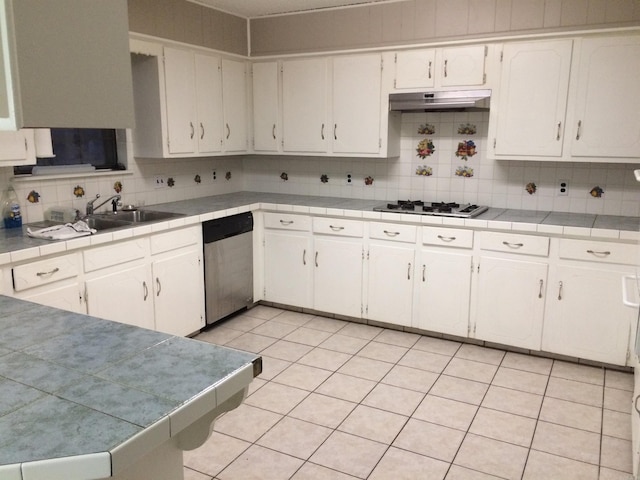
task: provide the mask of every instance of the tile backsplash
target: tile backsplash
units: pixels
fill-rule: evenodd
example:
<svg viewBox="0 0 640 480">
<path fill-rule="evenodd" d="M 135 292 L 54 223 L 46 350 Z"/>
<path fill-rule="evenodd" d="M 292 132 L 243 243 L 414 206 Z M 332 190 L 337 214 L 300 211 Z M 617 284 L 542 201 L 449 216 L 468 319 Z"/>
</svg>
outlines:
<svg viewBox="0 0 640 480">
<path fill-rule="evenodd" d="M 55 179 L 39 179 L 32 177 L 13 183 L 22 204 L 25 223 L 41 220 L 47 208 L 54 206 L 71 207 L 84 211 L 86 203 L 98 193 L 105 199 L 115 193 L 114 184 L 121 181 L 123 203 L 142 206 L 244 190 L 380 200 L 381 202 L 401 199 L 468 202 L 502 208 L 631 216 L 640 216 L 640 184 L 635 181 L 633 170 L 639 165 L 627 164 L 497 161 L 486 158 L 488 113 L 479 112 L 405 113 L 402 118 L 400 157 L 390 159 L 380 159 L 273 156 L 221 157 L 197 159 L 133 159 L 130 136 L 121 147 L 128 152 L 128 171 L 121 174 Z M 3 191 L 14 175 L 11 167 L 0 168 L 0 187 Z M 417 149 L 421 141 L 433 147 L 424 158 L 419 157 Z M 563 179 L 568 185 L 567 195 L 559 195 L 560 183 Z M 38 194 L 38 203 L 32 203 L 26 199 L 32 191 Z M 85 193 L 79 198 L 73 193 L 79 185 Z M 156 179 L 165 183 L 164 187 L 156 188 Z"/>
</svg>

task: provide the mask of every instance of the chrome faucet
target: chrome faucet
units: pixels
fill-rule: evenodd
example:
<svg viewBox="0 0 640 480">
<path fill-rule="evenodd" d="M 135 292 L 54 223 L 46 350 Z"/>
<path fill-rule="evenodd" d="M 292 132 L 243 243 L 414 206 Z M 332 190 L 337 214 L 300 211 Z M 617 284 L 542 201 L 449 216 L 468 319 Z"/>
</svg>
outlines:
<svg viewBox="0 0 640 480">
<path fill-rule="evenodd" d="M 94 213 L 95 210 L 99 208 L 103 205 L 110 201 L 112 202 L 112 209 L 114 213 L 117 212 L 118 201 L 121 199 L 121 195 L 117 194 L 110 197 L 98 205 L 94 207 L 94 202 L 100 198 L 100 194 L 97 194 L 95 199 L 89 201 L 86 206 L 86 215 L 90 215 Z"/>
</svg>

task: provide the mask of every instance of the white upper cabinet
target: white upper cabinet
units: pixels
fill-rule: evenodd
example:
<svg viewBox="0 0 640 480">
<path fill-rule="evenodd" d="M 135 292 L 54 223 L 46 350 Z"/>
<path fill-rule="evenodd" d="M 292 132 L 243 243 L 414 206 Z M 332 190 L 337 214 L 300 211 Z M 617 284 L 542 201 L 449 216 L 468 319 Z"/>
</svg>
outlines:
<svg viewBox="0 0 640 480">
<path fill-rule="evenodd" d="M 0 130 L 17 130 L 24 127 L 97 128 L 131 128 L 134 122 L 131 70 L 128 46 L 128 13 L 126 0 L 0 0 Z"/>
<path fill-rule="evenodd" d="M 640 35 L 622 36 L 608 36 L 574 39 L 510 43 L 503 46 L 500 85 L 493 95 L 498 108 L 492 108 L 489 129 L 490 142 L 494 146 L 487 151 L 490 157 L 499 159 L 598 162 L 637 162 L 640 145 L 640 90 L 637 86 L 637 80 L 640 76 Z"/>
<path fill-rule="evenodd" d="M 279 104 L 279 93 L 278 62 L 259 62 L 252 65 L 253 73 L 252 77 L 253 93 L 253 149 L 257 152 L 278 152 L 280 143 Z"/>
<path fill-rule="evenodd" d="M 575 63 L 576 77 L 574 107 L 569 112 L 568 123 L 571 142 L 571 155 L 578 157 L 631 157 L 636 163 L 640 154 L 640 90 L 639 86 L 640 72 L 640 35 L 633 36 L 594 38 L 583 39 L 577 52 Z"/>
<path fill-rule="evenodd" d="M 327 77 L 328 73 L 327 58 L 313 58 L 311 59 L 291 60 L 283 61 L 282 68 L 283 102 L 283 151 L 290 152 L 323 153 L 327 151 L 329 134 L 331 134 L 327 119 L 328 99 Z"/>
<path fill-rule="evenodd" d="M 244 61 L 222 59 L 222 92 L 224 119 L 224 130 L 223 134 L 224 148 L 224 152 L 246 152 L 248 147 L 247 116 L 247 90 L 246 65 Z"/>
<path fill-rule="evenodd" d="M 472 45 L 474 46 L 453 47 L 433 49 L 410 50 L 397 52 L 395 59 L 396 68 L 395 89 L 446 87 L 483 86 L 486 80 L 485 70 L 486 47 L 482 45 Z"/>
<path fill-rule="evenodd" d="M 228 60 L 212 54 L 180 48 L 173 48 L 141 41 L 133 40 L 131 46 L 135 99 L 136 127 L 133 132 L 135 156 L 151 158 L 196 157 L 243 153 L 247 151 L 247 94 L 246 63 L 242 61 Z"/>
<path fill-rule="evenodd" d="M 491 114 L 496 123 L 494 152 L 496 156 L 507 156 L 511 158 L 527 155 L 558 157 L 562 155 L 565 116 L 572 50 L 572 40 L 557 40 L 506 44 L 503 49 L 502 58 L 502 69 L 499 94 L 495 103 L 498 107 L 492 109 Z"/>
<path fill-rule="evenodd" d="M 36 157 L 34 139 L 34 131 L 30 129 L 23 129 L 16 131 L 0 131 L 0 166 L 32 165 L 36 163 Z"/>
<path fill-rule="evenodd" d="M 380 151 L 381 143 L 380 131 L 381 107 L 381 55 L 375 54 L 343 57 L 335 57 L 333 61 L 333 87 L 332 110 L 333 117 L 332 134 L 332 152 L 337 153 L 351 153 L 376 154 Z"/>
</svg>

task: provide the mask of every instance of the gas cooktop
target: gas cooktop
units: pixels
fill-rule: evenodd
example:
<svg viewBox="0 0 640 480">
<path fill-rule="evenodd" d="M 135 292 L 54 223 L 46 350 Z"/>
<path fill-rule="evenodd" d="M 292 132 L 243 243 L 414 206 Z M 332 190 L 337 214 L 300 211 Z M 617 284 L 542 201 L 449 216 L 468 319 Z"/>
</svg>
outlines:
<svg viewBox="0 0 640 480">
<path fill-rule="evenodd" d="M 380 206 L 373 209 L 375 211 L 395 213 L 404 213 L 424 215 L 441 216 L 464 218 L 471 218 L 479 215 L 488 210 L 488 206 L 481 206 L 470 204 L 463 205 L 453 202 L 430 202 L 403 200 Z"/>
</svg>

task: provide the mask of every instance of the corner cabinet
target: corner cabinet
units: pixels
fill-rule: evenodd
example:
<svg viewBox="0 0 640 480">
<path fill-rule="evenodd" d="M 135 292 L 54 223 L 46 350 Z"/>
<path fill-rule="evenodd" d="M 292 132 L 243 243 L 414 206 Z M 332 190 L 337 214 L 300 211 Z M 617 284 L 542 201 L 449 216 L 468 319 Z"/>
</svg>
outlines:
<svg viewBox="0 0 640 480">
<path fill-rule="evenodd" d="M 135 155 L 144 158 L 163 158 L 196 157 L 246 153 L 248 140 L 247 127 L 247 83 L 245 62 L 222 58 L 206 51 L 175 48 L 132 39 L 131 44 L 136 124 L 133 134 Z"/>
</svg>

